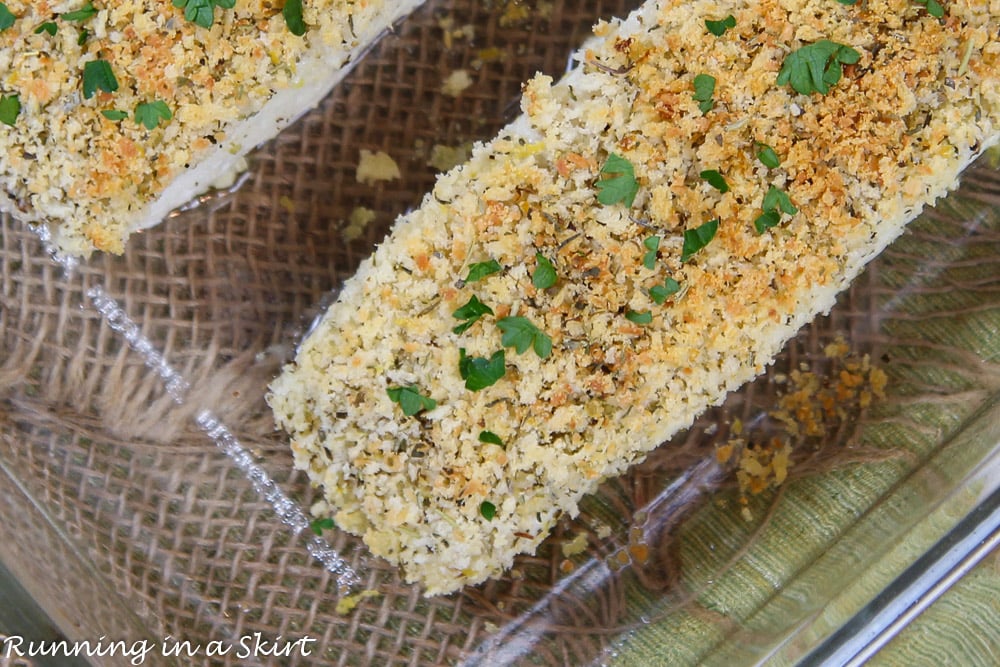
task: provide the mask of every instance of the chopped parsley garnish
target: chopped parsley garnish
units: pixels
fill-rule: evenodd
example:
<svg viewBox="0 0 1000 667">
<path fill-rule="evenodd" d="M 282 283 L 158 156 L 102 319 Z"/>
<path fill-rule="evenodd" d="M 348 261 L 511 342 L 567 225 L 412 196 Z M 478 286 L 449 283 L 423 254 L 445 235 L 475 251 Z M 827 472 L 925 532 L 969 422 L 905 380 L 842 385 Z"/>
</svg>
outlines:
<svg viewBox="0 0 1000 667">
<path fill-rule="evenodd" d="M 704 114 L 713 109 L 714 105 L 713 97 L 716 85 L 716 78 L 710 75 L 704 74 L 699 74 L 695 76 L 693 85 L 695 92 L 693 99 L 699 102 L 699 108 Z"/>
<path fill-rule="evenodd" d="M 289 31 L 294 35 L 301 36 L 305 34 L 307 27 L 303 19 L 303 10 L 301 0 L 286 0 L 282 13 Z"/>
<path fill-rule="evenodd" d="M 437 402 L 433 399 L 419 394 L 419 388 L 415 385 L 403 387 L 390 387 L 386 389 L 387 394 L 392 402 L 398 403 L 406 416 L 413 416 L 424 410 L 432 410 L 437 406 Z"/>
<path fill-rule="evenodd" d="M 80 46 L 84 45 L 89 37 L 89 31 L 86 29 L 81 29 L 76 43 Z"/>
<path fill-rule="evenodd" d="M 837 0 L 840 4 L 847 5 L 852 5 L 856 4 L 859 0 Z"/>
<path fill-rule="evenodd" d="M 56 34 L 58 30 L 58 25 L 54 22 L 44 22 L 37 27 L 34 31 L 34 34 L 40 34 L 44 32 L 52 36 Z"/>
<path fill-rule="evenodd" d="M 644 311 L 640 312 L 632 310 L 628 310 L 625 314 L 626 319 L 636 324 L 648 324 L 652 322 L 653 317 L 651 311 Z"/>
<path fill-rule="evenodd" d="M 736 23 L 735 17 L 729 14 L 726 18 L 718 21 L 706 19 L 705 24 L 708 31 L 715 36 L 722 36 L 727 30 L 735 27 Z"/>
<path fill-rule="evenodd" d="M 649 289 L 649 296 L 656 304 L 661 305 L 669 298 L 680 291 L 680 283 L 673 278 L 667 277 L 663 285 L 657 285 Z"/>
<path fill-rule="evenodd" d="M 460 348 L 459 370 L 461 378 L 465 381 L 465 387 L 471 391 L 478 391 L 494 384 L 505 375 L 505 352 L 500 350 L 492 354 L 490 358 L 467 356 L 465 348 Z"/>
<path fill-rule="evenodd" d="M 505 347 L 514 347 L 518 354 L 523 354 L 530 346 L 540 358 L 546 358 L 551 354 L 552 346 L 551 338 L 524 317 L 507 317 L 497 321 L 497 325 L 503 333 L 501 341 Z"/>
<path fill-rule="evenodd" d="M 479 281 L 488 276 L 501 271 L 502 267 L 496 260 L 490 260 L 489 261 L 476 263 L 470 265 L 468 275 L 462 282 L 466 284 Z"/>
<path fill-rule="evenodd" d="M 15 94 L 10 96 L 0 96 L 0 122 L 10 126 L 14 125 L 21 110 L 19 95 Z"/>
<path fill-rule="evenodd" d="M 172 0 L 173 7 L 184 8 L 184 13 L 185 19 L 207 29 L 212 27 L 214 20 L 214 10 L 216 6 L 226 9 L 234 8 L 235 0 Z"/>
<path fill-rule="evenodd" d="M 172 119 L 172 113 L 166 103 L 160 100 L 156 100 L 152 102 L 137 104 L 134 113 L 136 123 L 145 126 L 148 131 L 156 128 L 161 120 L 168 121 Z"/>
<path fill-rule="evenodd" d="M 765 196 L 762 205 L 763 213 L 755 221 L 755 228 L 758 234 L 762 234 L 768 229 L 777 225 L 780 221 L 782 212 L 792 215 L 797 214 L 797 209 L 792 203 L 787 194 L 783 191 L 773 186 L 771 186 Z"/>
<path fill-rule="evenodd" d="M 487 430 L 482 430 L 478 436 L 478 440 L 483 443 L 490 444 L 494 444 L 501 447 L 505 447 L 503 441 L 497 434 Z"/>
<path fill-rule="evenodd" d="M 654 235 L 646 238 L 643 242 L 644 247 L 647 249 L 643 257 L 643 264 L 647 269 L 652 270 L 655 268 L 655 264 L 658 254 L 659 245 L 662 237 Z"/>
<path fill-rule="evenodd" d="M 793 89 L 802 94 L 809 94 L 816 92 L 827 94 L 832 86 L 839 82 L 842 76 L 842 65 L 858 63 L 861 54 L 851 47 L 828 40 L 821 40 L 789 53 L 783 63 L 776 81 L 778 85 L 790 84 Z"/>
<path fill-rule="evenodd" d="M 8 8 L 5 3 L 0 3 L 0 31 L 2 31 L 12 27 L 16 19 L 16 17 Z"/>
<path fill-rule="evenodd" d="M 554 264 L 540 252 L 536 254 L 536 267 L 532 277 L 532 284 L 539 289 L 546 289 L 551 287 L 557 283 L 557 275 Z"/>
<path fill-rule="evenodd" d="M 493 520 L 496 514 L 496 509 L 495 505 L 488 501 L 483 501 L 480 506 L 480 512 L 483 517 L 488 520 Z"/>
<path fill-rule="evenodd" d="M 758 142 L 757 146 L 759 149 L 757 156 L 758 160 L 767 167 L 773 169 L 778 168 L 781 163 L 780 159 L 774 149 L 767 145 Z"/>
<path fill-rule="evenodd" d="M 64 20 L 74 22 L 79 22 L 88 19 L 97 14 L 98 10 L 93 7 L 92 3 L 88 1 L 85 6 L 80 9 L 62 14 L 59 16 Z"/>
<path fill-rule="evenodd" d="M 89 99 L 95 95 L 98 90 L 110 93 L 117 91 L 119 86 L 118 82 L 108 61 L 102 59 L 98 59 L 84 63 L 83 78 L 83 91 L 85 99 Z"/>
<path fill-rule="evenodd" d="M 681 261 L 686 262 L 696 253 L 709 244 L 716 234 L 720 220 L 716 218 L 705 223 L 694 229 L 689 229 L 684 231 L 684 236 Z"/>
<path fill-rule="evenodd" d="M 310 528 L 317 536 L 321 536 L 324 530 L 331 530 L 337 527 L 332 518 L 327 517 L 325 518 L 318 518 L 313 520 L 310 524 Z"/>
<path fill-rule="evenodd" d="M 603 178 L 595 183 L 598 190 L 597 200 L 602 204 L 610 206 L 621 201 L 627 208 L 631 207 L 640 186 L 636 180 L 633 165 L 626 159 L 616 154 L 611 153 L 601 171 Z"/>
<path fill-rule="evenodd" d="M 917 4 L 925 6 L 928 13 L 935 18 L 943 18 L 945 12 L 943 6 L 935 0 L 914 0 Z"/>
<path fill-rule="evenodd" d="M 453 317 L 460 320 L 465 320 L 462 324 L 458 325 L 452 329 L 453 333 L 458 334 L 463 333 L 476 323 L 483 315 L 493 315 L 494 313 L 490 306 L 483 304 L 474 294 L 467 303 L 457 309 L 452 313 Z"/>
<path fill-rule="evenodd" d="M 101 110 L 101 114 L 106 118 L 112 121 L 120 121 L 126 119 L 128 116 L 128 112 L 121 110 L 111 109 Z"/>
<path fill-rule="evenodd" d="M 729 191 L 729 187 L 723 176 L 716 170 L 704 170 L 700 173 L 700 177 L 721 193 L 725 193 Z"/>
</svg>

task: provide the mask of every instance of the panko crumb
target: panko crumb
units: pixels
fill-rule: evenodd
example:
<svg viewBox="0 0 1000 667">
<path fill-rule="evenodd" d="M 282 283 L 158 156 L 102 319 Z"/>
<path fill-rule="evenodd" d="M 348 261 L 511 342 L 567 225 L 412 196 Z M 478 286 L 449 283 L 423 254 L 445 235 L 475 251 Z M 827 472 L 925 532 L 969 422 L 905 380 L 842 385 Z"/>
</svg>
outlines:
<svg viewBox="0 0 1000 667">
<path fill-rule="evenodd" d="M 371 185 L 381 181 L 389 181 L 401 178 L 401 171 L 395 160 L 384 151 L 374 152 L 361 148 L 359 162 L 356 172 L 356 180 L 361 184 Z"/>
<path fill-rule="evenodd" d="M 450 72 L 443 82 L 441 88 L 441 92 L 446 95 L 453 97 L 457 97 L 474 83 L 467 69 L 459 69 Z"/>
<path fill-rule="evenodd" d="M 346 225 L 342 229 L 342 237 L 347 242 L 352 242 L 362 237 L 370 224 L 377 219 L 377 215 L 375 211 L 369 208 L 362 206 L 356 206 L 351 212 Z"/>
</svg>

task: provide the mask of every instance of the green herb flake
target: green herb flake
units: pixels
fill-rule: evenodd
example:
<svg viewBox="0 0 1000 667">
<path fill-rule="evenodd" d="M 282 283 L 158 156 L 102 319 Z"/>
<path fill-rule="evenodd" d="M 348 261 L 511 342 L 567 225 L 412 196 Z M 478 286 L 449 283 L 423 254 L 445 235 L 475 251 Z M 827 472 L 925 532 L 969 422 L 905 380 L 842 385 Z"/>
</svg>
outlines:
<svg viewBox="0 0 1000 667">
<path fill-rule="evenodd" d="M 21 105 L 19 99 L 19 95 L 15 94 L 10 96 L 0 96 L 0 122 L 9 126 L 13 126 L 21 110 Z"/>
<path fill-rule="evenodd" d="M 305 34 L 307 27 L 303 19 L 303 9 L 301 0 L 287 0 L 282 10 L 282 14 L 289 30 L 293 35 L 300 36 Z"/>
<path fill-rule="evenodd" d="M 643 265 L 650 270 L 654 270 L 661 238 L 660 236 L 651 236 L 646 238 L 643 242 L 644 247 L 647 249 L 643 257 Z"/>
<path fill-rule="evenodd" d="M 468 275 L 462 282 L 466 284 L 476 282 L 488 276 L 501 271 L 502 267 L 496 260 L 490 260 L 489 261 L 476 263 L 470 265 Z"/>
<path fill-rule="evenodd" d="M 705 24 L 708 31 L 715 36 L 720 37 L 729 29 L 736 27 L 736 21 L 734 15 L 729 15 L 725 18 L 719 21 L 706 19 Z"/>
<path fill-rule="evenodd" d="M 557 281 L 557 275 L 556 270 L 552 262 L 540 252 L 536 254 L 536 267 L 532 277 L 532 284 L 539 289 L 547 289 L 555 285 Z"/>
<path fill-rule="evenodd" d="M 792 203 L 790 199 L 786 193 L 775 186 L 771 186 L 765 195 L 762 206 L 763 210 L 768 211 L 779 208 L 784 212 L 790 215 L 797 213 L 797 209 Z"/>
<path fill-rule="evenodd" d="M 754 225 L 758 234 L 763 234 L 766 230 L 779 224 L 781 218 L 781 214 L 775 210 L 765 212 L 757 218 L 755 220 Z"/>
<path fill-rule="evenodd" d="M 695 76 L 693 84 L 695 92 L 693 99 L 699 102 L 699 108 L 704 114 L 713 109 L 714 105 L 713 97 L 716 85 L 716 78 L 706 74 L 699 74 Z"/>
<path fill-rule="evenodd" d="M 81 46 L 85 44 L 88 39 L 90 34 L 87 29 L 81 29 L 77 41 L 77 45 Z"/>
<path fill-rule="evenodd" d="M 694 229 L 689 229 L 684 231 L 684 236 L 681 261 L 686 262 L 696 253 L 708 245 L 715 236 L 717 232 L 720 220 L 716 218 L 705 223 Z"/>
<path fill-rule="evenodd" d="M 34 34 L 40 34 L 44 32 L 52 36 L 56 35 L 58 28 L 57 24 L 53 22 L 44 22 L 37 27 L 34 31 Z"/>
<path fill-rule="evenodd" d="M 651 311 L 644 311 L 640 312 L 632 310 L 628 310 L 625 314 L 626 319 L 636 324 L 644 325 L 652 322 L 653 317 Z"/>
<path fill-rule="evenodd" d="M 859 0 L 835 0 L 839 3 L 843 5 L 848 5 L 848 6 L 856 4 Z"/>
<path fill-rule="evenodd" d="M 108 93 L 112 93 L 118 90 L 119 85 L 117 80 L 108 61 L 101 59 L 86 62 L 84 65 L 83 76 L 83 91 L 85 99 L 90 99 L 100 90 Z"/>
<path fill-rule="evenodd" d="M 419 388 L 415 385 L 403 387 L 390 387 L 386 389 L 387 394 L 392 402 L 398 403 L 406 416 L 413 416 L 424 410 L 432 410 L 437 406 L 437 402 L 433 399 L 419 394 Z"/>
<path fill-rule="evenodd" d="M 153 130 L 158 126 L 161 120 L 168 121 L 172 119 L 172 113 L 166 103 L 160 100 L 156 100 L 148 103 L 140 103 L 135 107 L 134 116 L 136 123 L 145 126 L 147 130 Z"/>
<path fill-rule="evenodd" d="M 484 430 L 479 433 L 478 438 L 479 441 L 486 444 L 493 444 L 501 447 L 505 447 L 503 440 L 496 434 L 488 430 Z"/>
<path fill-rule="evenodd" d="M 758 142 L 757 146 L 759 150 L 757 154 L 758 160 L 767 167 L 773 169 L 780 167 L 781 161 L 775 150 L 768 145 Z"/>
<path fill-rule="evenodd" d="M 471 327 L 484 315 L 493 315 L 494 313 L 490 306 L 483 304 L 474 294 L 467 303 L 457 309 L 452 313 L 453 317 L 460 320 L 465 320 L 462 324 L 458 325 L 452 329 L 453 333 L 458 334 L 464 333 Z"/>
<path fill-rule="evenodd" d="M 861 54 L 851 47 L 828 40 L 821 40 L 789 53 L 783 63 L 776 81 L 778 85 L 790 84 L 795 91 L 806 95 L 816 92 L 827 94 L 832 86 L 838 83 L 842 77 L 842 65 L 858 63 Z"/>
<path fill-rule="evenodd" d="M 88 1 L 85 6 L 80 9 L 62 14 L 59 16 L 64 20 L 72 22 L 80 22 L 88 19 L 97 14 L 98 10 L 93 7 L 92 3 Z"/>
<path fill-rule="evenodd" d="M 935 0 L 915 0 L 916 3 L 924 6 L 930 15 L 936 18 L 943 18 L 945 13 L 943 6 Z"/>
<path fill-rule="evenodd" d="M 771 186 L 765 195 L 762 205 L 763 213 L 755 220 L 754 225 L 758 234 L 763 234 L 766 230 L 775 226 L 781 221 L 781 212 L 791 215 L 797 214 L 797 209 L 792 203 L 788 195 L 777 187 Z"/>
<path fill-rule="evenodd" d="M 173 7 L 183 8 L 185 19 L 207 29 L 211 28 L 214 22 L 214 11 L 216 6 L 225 9 L 229 9 L 233 8 L 235 4 L 235 0 L 172 0 Z"/>
<path fill-rule="evenodd" d="M 483 501 L 480 506 L 480 513 L 486 520 L 492 521 L 496 515 L 496 506 L 488 501 Z"/>
<path fill-rule="evenodd" d="M 700 177 L 721 193 L 725 193 L 729 191 L 729 187 L 723 176 L 716 170 L 705 170 L 700 173 Z"/>
<path fill-rule="evenodd" d="M 488 359 L 481 357 L 467 357 L 465 348 L 460 348 L 459 370 L 461 378 L 465 381 L 465 387 L 471 391 L 478 391 L 493 385 L 505 375 L 505 352 L 501 350 L 497 351 Z"/>
<path fill-rule="evenodd" d="M 313 520 L 310 524 L 310 529 L 318 536 L 322 536 L 323 530 L 332 530 L 336 528 L 336 524 L 332 518 L 327 517 L 323 518 L 318 518 Z"/>
<path fill-rule="evenodd" d="M 629 209 L 632 205 L 639 189 L 639 185 L 636 179 L 633 165 L 626 159 L 616 154 L 611 153 L 601 171 L 603 178 L 595 183 L 598 190 L 597 200 L 604 205 L 612 205 L 621 201 Z"/>
<path fill-rule="evenodd" d="M 0 3 L 0 31 L 2 31 L 12 27 L 16 20 L 16 17 L 8 8 L 5 3 Z"/>
<path fill-rule="evenodd" d="M 540 358 L 546 358 L 551 354 L 552 346 L 551 338 L 524 317 L 507 317 L 497 321 L 497 325 L 503 334 L 500 342 L 506 347 L 514 347 L 518 354 L 523 354 L 531 347 Z"/>
<path fill-rule="evenodd" d="M 102 115 L 109 120 L 117 122 L 126 119 L 130 115 L 126 111 L 114 109 L 106 109 L 101 111 Z"/>
<path fill-rule="evenodd" d="M 661 305 L 670 297 L 676 294 L 680 291 L 680 286 L 679 282 L 672 278 L 667 277 L 663 285 L 657 285 L 649 289 L 649 296 L 656 304 Z"/>
</svg>

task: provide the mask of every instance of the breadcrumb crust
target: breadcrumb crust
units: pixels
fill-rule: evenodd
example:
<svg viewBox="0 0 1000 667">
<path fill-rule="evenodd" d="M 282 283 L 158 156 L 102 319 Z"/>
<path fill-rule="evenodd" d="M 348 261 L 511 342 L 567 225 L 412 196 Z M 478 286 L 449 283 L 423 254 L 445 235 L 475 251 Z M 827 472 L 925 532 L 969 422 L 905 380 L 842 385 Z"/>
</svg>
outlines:
<svg viewBox="0 0 1000 667">
<path fill-rule="evenodd" d="M 291 434 L 296 464 L 324 489 L 326 511 L 433 596 L 479 582 L 510 567 L 516 554 L 534 551 L 563 512 L 573 515 L 582 496 L 625 469 L 762 370 L 800 326 L 832 306 L 837 293 L 926 206 L 955 186 L 960 170 L 1000 137 L 1000 1 L 954 0 L 940 21 L 909 0 L 869 0 L 856 8 L 825 0 L 675 0 L 649 3 L 624 21 L 601 24 L 580 57 L 583 64 L 557 84 L 539 75 L 524 87 L 523 116 L 440 180 L 419 209 L 399 219 L 389 237 L 349 282 L 272 388 L 269 400 L 279 425 Z M 786 54 L 821 38 L 856 48 L 861 57 L 827 95 L 803 95 L 774 82 Z M 459 371 L 460 350 L 485 358 L 503 347 L 496 320 L 511 315 L 526 317 L 553 339 L 548 358 L 507 348 L 506 376 L 477 393 L 466 389 Z M 597 203 L 595 183 L 612 152 L 632 162 L 640 188 L 632 208 Z M 761 235 L 754 229 L 766 191 L 773 186 L 787 193 L 798 211 Z M 436 408 L 407 418 L 385 390 L 411 384 L 438 403 Z M 680 262 L 683 233 L 715 217 L 720 220 L 717 236 L 688 262 Z M 458 335 L 452 313 L 474 295 L 495 311 Z M 693 78 L 700 73 L 715 76 L 714 108 L 704 114 L 693 96 Z M 557 267 L 558 284 L 542 291 L 531 283 L 538 252 Z M 463 284 L 470 263 L 497 260 L 504 270 L 475 283 Z M 661 305 L 652 301 L 648 290 L 671 276 L 683 289 Z M 736 27 L 718 38 L 706 30 L 705 19 L 736 18 Z M 781 156 L 780 168 L 767 168 L 756 158 L 760 142 Z M 698 175 L 709 168 L 720 171 L 730 188 L 722 194 Z M 647 268 L 645 239 L 661 236 L 653 269 Z M 483 429 L 500 436 L 503 447 L 477 439 Z M 652 322 L 639 325 L 625 315 L 650 311 Z M 484 500 L 497 508 L 491 521 L 479 511 Z"/>
</svg>

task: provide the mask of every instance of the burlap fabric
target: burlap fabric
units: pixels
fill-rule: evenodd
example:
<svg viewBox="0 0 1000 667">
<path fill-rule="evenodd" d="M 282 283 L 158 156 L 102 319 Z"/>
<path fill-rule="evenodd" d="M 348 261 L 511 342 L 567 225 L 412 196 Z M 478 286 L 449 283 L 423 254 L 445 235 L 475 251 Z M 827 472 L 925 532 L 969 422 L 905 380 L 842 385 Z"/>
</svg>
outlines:
<svg viewBox="0 0 1000 667">
<path fill-rule="evenodd" d="M 997 213 L 1000 183 L 995 168 L 979 165 L 962 194 L 924 220 L 853 287 L 833 313 L 802 333 L 769 373 L 586 503 L 584 515 L 560 525 L 536 556 L 520 558 L 514 572 L 498 581 L 444 598 L 425 599 L 350 537 L 335 531 L 324 536 L 360 578 L 349 582 L 310 556 L 311 532 L 290 528 L 266 493 L 199 426 L 195 418 L 207 407 L 297 508 L 308 508 L 313 496 L 262 402 L 266 385 L 315 315 L 401 212 L 416 206 L 434 182 L 436 152 L 490 136 L 517 114 L 521 83 L 538 70 L 558 75 L 597 17 L 624 14 L 635 1 L 539 2 L 431 1 L 380 42 L 323 105 L 252 156 L 247 179 L 231 193 L 217 193 L 131 241 L 123 257 L 96 256 L 68 273 L 49 257 L 35 234 L 5 217 L 0 222 L 0 555 L 71 638 L 183 639 L 203 648 L 212 639 L 231 644 L 258 631 L 267 639 L 316 637 L 311 657 L 241 659 L 150 655 L 144 664 L 329 664 L 341 665 L 570 664 L 618 660 L 626 664 L 674 664 L 759 657 L 835 594 L 837 580 L 861 566 L 835 562 L 818 574 L 812 566 L 866 516 L 873 517 L 921 469 L 931 478 L 893 519 L 858 562 L 872 563 L 989 452 L 989 429 L 945 472 L 926 466 L 973 423 L 1000 389 L 1000 224 Z M 782 389 L 782 376 L 803 365 L 823 374 L 837 371 L 822 350 L 839 335 L 887 365 L 890 399 L 844 421 L 825 438 L 799 443 L 792 481 L 777 492 L 752 497 L 746 520 L 739 510 L 731 473 L 714 461 L 715 444 L 727 441 L 736 419 L 770 428 L 761 417 Z M 401 179 L 364 185 L 354 177 L 361 149 L 388 152 L 401 167 Z M 780 591 L 810 574 L 817 582 L 797 609 L 782 606 Z M 473 82 L 456 97 L 441 90 L 447 75 L 464 68 Z M 375 219 L 353 239 L 349 219 L 358 206 L 374 211 Z M 140 352 L 145 340 L 176 373 L 174 384 Z M 337 602 L 363 590 L 378 591 L 348 611 Z M 119 314 L 97 308 L 105 297 L 137 326 L 130 332 Z M 585 552 L 566 553 L 583 536 Z M 121 657 L 96 662 L 127 664 Z"/>
</svg>

